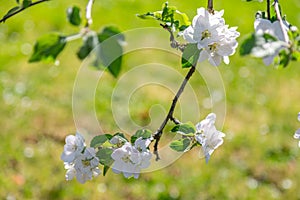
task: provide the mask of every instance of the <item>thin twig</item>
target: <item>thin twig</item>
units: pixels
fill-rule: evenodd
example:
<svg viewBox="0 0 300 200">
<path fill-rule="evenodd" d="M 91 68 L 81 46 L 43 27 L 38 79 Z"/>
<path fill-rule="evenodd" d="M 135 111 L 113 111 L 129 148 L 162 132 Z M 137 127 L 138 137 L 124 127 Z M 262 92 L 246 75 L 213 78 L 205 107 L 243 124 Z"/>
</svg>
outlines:
<svg viewBox="0 0 300 200">
<path fill-rule="evenodd" d="M 289 43 L 289 38 L 287 32 L 284 27 L 283 21 L 281 16 L 279 8 L 279 4 L 278 0 L 274 0 L 274 7 L 277 17 L 278 21 L 279 19 L 280 26 L 284 36 L 284 42 Z"/>
<path fill-rule="evenodd" d="M 181 85 L 174 98 L 173 99 L 171 106 L 168 113 L 166 117 L 159 128 L 155 133 L 153 137 L 155 141 L 154 148 L 154 153 L 156 156 L 156 160 L 159 160 L 158 148 L 158 144 L 161 137 L 163 133 L 163 129 L 164 129 L 168 121 L 171 120 L 176 124 L 176 123 L 180 123 L 180 122 L 176 120 L 173 116 L 174 111 L 178 100 L 184 89 L 187 83 L 195 71 L 195 66 L 192 66 L 186 76 Z"/>
<path fill-rule="evenodd" d="M 89 0 L 89 1 L 86 7 L 86 17 L 85 15 L 86 19 L 86 26 L 84 27 L 89 27 L 93 22 L 92 17 L 92 13 L 91 15 L 92 11 L 92 7 L 94 2 L 94 0 Z"/>
<path fill-rule="evenodd" d="M 32 6 L 48 1 L 51 1 L 49 0 L 38 0 L 40 1 L 33 2 L 26 7 L 20 7 L 20 9 L 16 10 L 16 11 L 9 14 L 10 15 L 5 15 L 0 21 L 0 23 L 4 23 L 6 20 L 15 15 Z"/>
<path fill-rule="evenodd" d="M 270 0 L 267 0 L 267 19 L 270 20 L 271 18 L 270 5 Z"/>
<path fill-rule="evenodd" d="M 162 27 L 170 33 L 170 46 L 175 49 L 180 50 L 182 53 L 183 51 L 184 50 L 186 45 L 184 44 L 179 43 L 175 38 L 173 33 L 171 29 L 168 25 L 164 24 L 160 24 Z"/>
<path fill-rule="evenodd" d="M 208 3 L 207 8 L 210 13 L 214 14 L 213 4 L 213 0 L 208 0 Z"/>
</svg>

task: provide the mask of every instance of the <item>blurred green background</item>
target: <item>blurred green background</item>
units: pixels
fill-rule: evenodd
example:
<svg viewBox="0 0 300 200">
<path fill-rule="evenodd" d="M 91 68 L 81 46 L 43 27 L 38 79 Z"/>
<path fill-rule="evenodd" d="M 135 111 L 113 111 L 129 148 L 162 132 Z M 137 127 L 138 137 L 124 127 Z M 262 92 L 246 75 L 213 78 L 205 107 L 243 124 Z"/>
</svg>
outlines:
<svg viewBox="0 0 300 200">
<path fill-rule="evenodd" d="M 0 125 L 2 130 L 0 144 L 0 199 L 18 199 L 200 199 L 300 199 L 300 157 L 298 143 L 292 136 L 300 124 L 297 120 L 297 114 L 300 109 L 299 75 L 300 71 L 299 63 L 293 63 L 285 69 L 279 70 L 264 66 L 262 61 L 247 57 L 241 57 L 237 54 L 231 57 L 231 62 L 229 66 L 222 64 L 218 69 L 222 77 L 226 93 L 226 114 L 223 128 L 222 122 L 217 125 L 227 134 L 223 146 L 214 153 L 208 164 L 202 159 L 198 158 L 198 150 L 191 151 L 169 166 L 150 173 L 143 173 L 138 180 L 124 178 L 111 172 L 105 177 L 100 176 L 82 185 L 75 180 L 68 182 L 64 179 L 65 170 L 60 155 L 63 149 L 65 135 L 76 132 L 72 112 L 72 89 L 77 72 L 81 65 L 75 54 L 81 44 L 80 40 L 70 43 L 59 57 L 60 64 L 38 63 L 31 64 L 27 62 L 37 38 L 49 32 L 62 32 L 66 34 L 76 33 L 79 29 L 68 24 L 65 15 L 68 6 L 77 5 L 84 9 L 87 1 L 76 0 L 72 1 L 51 1 L 28 9 L 0 25 L 0 89 L 2 95 L 0 99 Z M 116 25 L 123 31 L 147 27 L 159 27 L 157 22 L 138 19 L 135 14 L 158 10 L 164 1 L 120 0 L 110 0 L 100 1 L 96 0 L 93 9 L 94 22 L 92 28 L 99 31 L 104 25 Z M 214 1 L 215 10 L 225 9 L 224 17 L 230 26 L 238 26 L 242 36 L 237 40 L 242 41 L 245 35 L 253 31 L 253 22 L 256 10 L 265 10 L 265 4 L 256 2 L 249 3 L 240 0 Z M 157 87 L 149 88 L 141 95 L 132 100 L 131 118 L 142 127 L 151 121 L 148 112 L 152 104 L 159 104 L 168 110 L 173 94 L 162 95 Z M 102 78 L 102 87 L 97 92 L 96 107 L 99 120 L 103 131 L 113 133 L 119 130 L 114 121 L 110 106 L 111 93 L 118 80 L 106 72 Z M 183 75 L 187 72 L 181 69 L 179 58 L 165 57 L 157 51 L 124 57 L 124 63 L 121 76 L 134 67 L 132 60 L 136 62 L 156 60 L 157 57 L 163 57 L 163 61 Z M 290 23 L 300 26 L 300 5 L 298 0 L 281 1 L 282 10 Z M 171 0 L 169 5 L 176 5 L 178 9 L 188 14 L 192 18 L 196 12 L 196 8 L 206 6 L 206 1 L 187 1 Z M 198 99 L 202 99 L 210 95 L 205 89 L 205 81 L 199 76 L 195 75 L 191 81 L 192 88 L 197 88 Z M 168 43 L 168 33 L 159 37 L 148 38 L 141 34 L 137 41 Z M 200 118 L 191 120 L 195 123 L 206 116 L 212 109 L 202 101 L 198 101 L 201 111 Z M 1 1 L 0 14 L 4 15 L 9 9 L 15 5 L 15 1 Z M 210 68 L 208 62 L 197 67 Z M 158 127 L 161 121 L 157 120 L 153 127 Z M 181 80 L 174 80 L 174 84 L 180 85 Z"/>
</svg>

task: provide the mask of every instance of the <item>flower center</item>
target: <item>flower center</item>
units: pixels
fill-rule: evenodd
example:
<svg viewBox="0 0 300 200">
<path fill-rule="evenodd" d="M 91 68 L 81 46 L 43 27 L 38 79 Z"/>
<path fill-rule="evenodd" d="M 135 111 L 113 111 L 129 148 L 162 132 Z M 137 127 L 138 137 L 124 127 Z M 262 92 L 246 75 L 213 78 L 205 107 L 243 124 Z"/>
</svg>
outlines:
<svg viewBox="0 0 300 200">
<path fill-rule="evenodd" d="M 125 156 L 121 158 L 123 159 L 122 160 L 126 163 L 131 162 L 130 157 L 129 156 Z"/>
<path fill-rule="evenodd" d="M 90 161 L 86 159 L 87 160 L 82 160 L 82 163 L 84 167 L 86 167 L 90 166 Z"/>
<path fill-rule="evenodd" d="M 202 32 L 202 35 L 201 40 L 203 40 L 203 39 L 211 37 L 211 33 L 207 30 L 206 30 Z"/>
<path fill-rule="evenodd" d="M 211 52 L 212 51 L 213 52 L 217 49 L 218 45 L 217 43 L 212 43 L 214 44 L 208 45 L 208 46 Z"/>
</svg>

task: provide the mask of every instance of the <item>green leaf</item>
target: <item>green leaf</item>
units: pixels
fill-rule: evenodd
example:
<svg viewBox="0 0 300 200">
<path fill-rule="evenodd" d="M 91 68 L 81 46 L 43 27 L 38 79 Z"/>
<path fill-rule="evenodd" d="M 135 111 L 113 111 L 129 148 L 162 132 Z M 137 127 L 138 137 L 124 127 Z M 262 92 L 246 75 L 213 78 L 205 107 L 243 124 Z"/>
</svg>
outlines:
<svg viewBox="0 0 300 200">
<path fill-rule="evenodd" d="M 241 45 L 240 50 L 239 52 L 241 56 L 244 56 L 250 54 L 252 50 L 255 46 L 256 41 L 255 36 L 254 34 L 251 34 L 251 36 L 245 39 Z"/>
<path fill-rule="evenodd" d="M 172 6 L 170 6 L 169 7 L 168 2 L 167 2 L 163 4 L 162 13 L 162 21 L 165 22 L 171 22 L 171 26 L 173 24 L 174 20 L 174 14 L 176 10 L 176 7 Z"/>
<path fill-rule="evenodd" d="M 170 147 L 171 148 L 176 151 L 181 152 L 185 151 L 188 147 L 190 144 L 190 139 L 186 138 L 178 140 L 176 140 L 171 142 Z"/>
<path fill-rule="evenodd" d="M 26 8 L 30 6 L 32 2 L 31 0 L 23 0 L 22 5 L 23 8 Z"/>
<path fill-rule="evenodd" d="M 197 44 L 193 44 L 189 43 L 186 47 L 183 52 L 181 61 L 182 65 L 182 68 L 188 68 L 194 66 L 196 66 L 198 59 L 199 59 L 200 51 L 197 47 Z"/>
<path fill-rule="evenodd" d="M 194 126 L 190 121 L 189 123 L 185 123 L 179 124 L 175 126 L 171 129 L 172 132 L 176 132 L 184 135 L 193 135 L 196 131 Z"/>
<path fill-rule="evenodd" d="M 20 3 L 19 0 L 16 0 L 16 3 L 19 4 Z"/>
<path fill-rule="evenodd" d="M 300 52 L 298 51 L 294 51 L 292 54 L 292 60 L 295 61 L 300 61 Z"/>
<path fill-rule="evenodd" d="M 110 166 L 106 166 L 106 164 L 103 169 L 103 176 L 107 175 L 106 174 L 110 168 Z"/>
<path fill-rule="evenodd" d="M 287 67 L 287 66 L 289 63 L 291 59 L 290 60 L 290 55 L 285 51 L 287 50 L 282 50 L 281 52 L 280 50 L 279 57 L 279 68 L 283 68 Z"/>
<path fill-rule="evenodd" d="M 104 28 L 101 33 L 98 34 L 99 41 L 102 42 L 107 39 L 113 36 L 115 36 L 116 39 L 122 42 L 125 41 L 125 37 L 117 27 L 113 26 L 108 26 Z"/>
<path fill-rule="evenodd" d="M 74 7 L 69 7 L 67 10 L 67 18 L 69 22 L 73 25 L 78 26 L 80 25 L 82 20 L 81 17 L 80 8 L 76 6 L 72 6 Z"/>
<path fill-rule="evenodd" d="M 113 154 L 113 149 L 107 148 L 103 148 L 99 150 L 96 154 L 96 155 L 99 159 L 100 164 L 104 165 L 105 166 L 111 166 L 111 165 L 114 161 L 111 157 L 112 152 Z"/>
<path fill-rule="evenodd" d="M 137 14 L 137 18 L 138 17 L 142 19 L 154 19 L 160 21 L 162 20 L 162 11 L 156 11 L 154 12 L 148 12 L 144 14 Z"/>
<path fill-rule="evenodd" d="M 134 144 L 136 140 L 137 139 L 141 137 L 143 138 L 141 139 L 147 139 L 151 137 L 152 136 L 152 132 L 150 130 L 144 129 L 143 129 L 136 131 L 136 132 L 135 134 L 131 136 L 131 143 Z"/>
<path fill-rule="evenodd" d="M 113 136 L 109 134 L 105 134 L 103 135 L 99 135 L 94 137 L 91 141 L 90 146 L 94 148 L 98 148 L 99 147 L 103 144 L 108 140 L 110 140 Z"/>
<path fill-rule="evenodd" d="M 90 53 L 99 43 L 97 36 L 93 35 L 90 35 L 84 38 L 84 40 L 83 45 L 82 45 L 77 53 L 78 58 L 81 60 L 85 59 Z"/>
<path fill-rule="evenodd" d="M 22 7 L 17 6 L 15 7 L 14 7 L 7 12 L 3 17 L 4 18 L 8 17 L 9 16 L 15 12 L 16 11 L 20 9 Z"/>
<path fill-rule="evenodd" d="M 98 34 L 98 38 L 100 43 L 101 41 L 100 47 L 100 51 L 98 52 L 97 59 L 94 66 L 98 67 L 100 63 L 105 67 L 108 68 L 109 72 L 116 78 L 119 74 L 121 69 L 122 61 L 123 49 L 121 45 L 121 44 L 125 39 L 124 35 L 120 33 L 120 31 L 115 27 L 111 26 L 109 27 L 105 27 L 102 32 Z"/>
<path fill-rule="evenodd" d="M 45 35 L 38 39 L 34 47 L 34 51 L 30 59 L 29 58 L 29 62 L 37 62 L 42 60 L 46 60 L 55 61 L 56 58 L 59 54 L 64 48 L 66 44 L 66 37 L 62 36 L 58 34 L 47 34 L 49 35 Z"/>
<path fill-rule="evenodd" d="M 118 137 L 119 139 L 120 140 L 124 142 L 128 142 L 128 141 L 124 135 L 123 133 L 117 133 L 112 136 L 114 137 Z"/>
</svg>

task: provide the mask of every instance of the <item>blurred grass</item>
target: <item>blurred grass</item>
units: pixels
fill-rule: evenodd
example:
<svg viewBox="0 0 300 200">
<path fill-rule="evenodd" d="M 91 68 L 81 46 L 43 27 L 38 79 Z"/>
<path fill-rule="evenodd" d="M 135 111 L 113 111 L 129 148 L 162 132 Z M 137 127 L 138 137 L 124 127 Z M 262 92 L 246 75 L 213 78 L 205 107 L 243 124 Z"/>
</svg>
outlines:
<svg viewBox="0 0 300 200">
<path fill-rule="evenodd" d="M 300 199 L 299 149 L 296 140 L 292 138 L 294 132 L 300 125 L 296 119 L 299 109 L 299 63 L 294 63 L 284 70 L 278 70 L 264 66 L 261 61 L 237 55 L 232 56 L 230 66 L 223 65 L 218 68 L 222 76 L 226 93 L 226 116 L 223 130 L 227 135 L 224 145 L 214 153 L 207 166 L 203 159 L 199 159 L 197 150 L 188 153 L 170 166 L 154 172 L 142 174 L 138 180 L 127 180 L 120 176 L 109 172 L 106 177 L 99 177 L 83 185 L 75 181 L 65 182 L 64 177 L 65 170 L 59 156 L 63 149 L 64 137 L 68 134 L 76 132 L 72 114 L 72 86 L 81 63 L 76 57 L 74 50 L 82 43 L 78 41 L 68 44 L 66 49 L 59 57 L 60 65 L 40 63 L 32 64 L 27 63 L 32 46 L 38 37 L 50 31 L 73 33 L 78 30 L 68 24 L 65 18 L 65 9 L 72 4 L 67 1 L 51 1 L 32 8 L 10 19 L 4 24 L 0 24 L 0 88 L 2 96 L 0 100 L 0 124 L 2 132 L 0 164 L 3 168 L 0 173 L 0 199 L 7 199 Z M 103 26 L 113 24 L 125 31 L 129 29 L 158 26 L 156 22 L 137 19 L 135 14 L 159 9 L 164 1 L 118 0 L 96 1 L 93 10 L 94 21 L 93 28 L 97 30 Z M 228 2 L 215 1 L 215 10 L 225 9 L 225 21 L 232 26 L 238 26 L 241 33 L 240 42 L 245 35 L 253 30 L 252 22 L 256 11 L 265 7 L 262 3 L 248 3 L 238 0 Z M 140 125 L 146 125 L 150 121 L 148 110 L 153 104 L 160 104 L 166 109 L 170 103 L 171 92 L 159 97 L 159 87 L 149 87 L 134 96 L 131 103 L 131 115 L 133 120 Z M 119 129 L 114 122 L 110 107 L 111 93 L 118 80 L 113 79 L 109 74 L 105 74 L 102 79 L 104 84 L 97 91 L 100 100 L 96 102 L 97 112 L 102 128 L 108 132 L 115 132 Z M 163 61 L 182 74 L 187 73 L 180 69 L 178 59 L 167 59 L 156 51 L 145 55 L 137 53 L 126 57 L 122 73 L 124 74 L 134 66 L 129 64 L 142 62 L 154 58 Z M 300 26 L 299 4 L 297 0 L 280 2 L 288 20 L 293 24 Z M 177 0 L 168 1 L 190 16 L 194 16 L 197 7 L 206 6 L 205 1 L 199 1 L 192 4 Z M 203 99 L 209 95 L 205 88 L 205 82 L 200 76 L 194 76 L 190 83 L 197 91 L 198 98 Z M 15 5 L 13 0 L 2 2 L 0 10 L 3 16 L 7 10 Z M 211 110 L 204 107 L 200 100 L 201 118 Z M 83 9 L 86 2 L 77 0 L 72 3 L 78 5 Z M 152 42 L 141 34 L 137 41 Z M 168 44 L 168 38 L 161 37 L 155 40 Z M 159 120 L 154 122 L 153 127 L 158 127 Z M 179 86 L 180 81 L 174 79 L 174 84 Z M 207 63 L 200 67 L 210 67 Z M 147 101 L 139 102 L 147 96 Z M 193 119 L 194 124 L 201 119 Z"/>
</svg>

